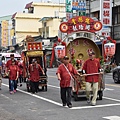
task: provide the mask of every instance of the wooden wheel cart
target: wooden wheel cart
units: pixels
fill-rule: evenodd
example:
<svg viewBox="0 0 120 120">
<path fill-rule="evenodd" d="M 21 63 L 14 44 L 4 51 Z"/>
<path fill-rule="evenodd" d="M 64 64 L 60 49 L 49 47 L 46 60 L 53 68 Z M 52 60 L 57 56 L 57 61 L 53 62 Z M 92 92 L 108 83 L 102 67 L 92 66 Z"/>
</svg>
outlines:
<svg viewBox="0 0 120 120">
<path fill-rule="evenodd" d="M 76 101 L 79 99 L 77 98 L 83 95 L 86 95 L 86 85 L 85 78 L 82 74 L 82 71 L 78 71 L 81 75 L 82 76 L 77 75 L 75 76 L 74 85 L 74 91 L 72 91 L 73 93 L 74 100 Z M 105 88 L 105 82 L 103 78 L 103 74 L 95 73 L 91 74 L 86 74 L 88 75 L 99 74 L 98 90 L 98 96 L 99 100 L 102 100 L 103 95 L 103 91 Z M 91 89 L 91 93 L 92 95 L 92 91 Z"/>
</svg>

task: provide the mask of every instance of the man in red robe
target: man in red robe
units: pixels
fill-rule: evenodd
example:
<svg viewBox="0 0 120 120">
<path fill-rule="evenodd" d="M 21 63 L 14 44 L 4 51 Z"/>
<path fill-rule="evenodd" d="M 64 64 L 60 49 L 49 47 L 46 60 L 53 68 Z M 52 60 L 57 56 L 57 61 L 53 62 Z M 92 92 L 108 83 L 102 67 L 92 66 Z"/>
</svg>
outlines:
<svg viewBox="0 0 120 120">
<path fill-rule="evenodd" d="M 31 86 L 31 89 L 32 93 L 38 92 L 39 81 L 40 79 L 40 72 L 42 71 L 43 76 L 45 74 L 41 66 L 37 63 L 36 59 L 33 59 L 32 62 L 32 64 L 30 64 L 28 69 L 29 73 L 30 78 L 29 76 L 29 78 Z"/>
<path fill-rule="evenodd" d="M 60 82 L 60 89 L 61 97 L 63 105 L 64 106 L 66 106 L 66 103 L 69 108 L 73 107 L 72 106 L 71 99 L 71 93 L 73 85 L 73 81 L 74 81 L 72 76 L 76 74 L 79 74 L 76 69 L 75 69 L 71 63 L 69 63 L 69 58 L 68 56 L 64 56 L 63 60 L 63 64 L 61 64 L 58 68 L 57 72 L 56 72 L 58 79 Z"/>
<path fill-rule="evenodd" d="M 6 74 L 7 76 L 9 66 L 12 65 L 12 61 L 15 61 L 15 65 L 18 65 L 18 63 L 14 58 L 14 54 L 10 54 L 10 60 L 7 61 L 6 66 Z M 11 89 L 10 86 L 10 79 L 9 82 L 9 91 Z M 15 86 L 16 88 L 18 87 L 16 86 Z"/>
<path fill-rule="evenodd" d="M 10 84 L 10 94 L 12 94 L 16 92 L 17 81 L 19 73 L 19 70 L 17 65 L 15 65 L 15 60 L 13 60 L 11 65 L 9 65 L 8 72 Z"/>
<path fill-rule="evenodd" d="M 92 105 L 96 105 L 96 102 L 98 90 L 99 75 L 98 73 L 100 72 L 100 74 L 102 74 L 101 70 L 100 63 L 96 58 L 95 60 L 95 52 L 90 52 L 89 55 L 89 59 L 85 61 L 85 62 L 83 66 L 83 73 L 85 77 L 86 83 L 86 93 L 87 97 L 86 95 L 87 99 L 88 104 L 89 102 L 90 104 L 90 101 Z M 91 100 L 90 92 L 92 88 L 93 92 L 93 97 L 91 102 Z M 92 75 L 86 75 L 88 74 L 94 74 Z"/>
<path fill-rule="evenodd" d="M 19 76 L 17 82 L 17 84 L 21 87 L 22 86 L 23 78 L 23 62 L 21 62 L 20 58 L 17 59 L 19 71 Z"/>
</svg>

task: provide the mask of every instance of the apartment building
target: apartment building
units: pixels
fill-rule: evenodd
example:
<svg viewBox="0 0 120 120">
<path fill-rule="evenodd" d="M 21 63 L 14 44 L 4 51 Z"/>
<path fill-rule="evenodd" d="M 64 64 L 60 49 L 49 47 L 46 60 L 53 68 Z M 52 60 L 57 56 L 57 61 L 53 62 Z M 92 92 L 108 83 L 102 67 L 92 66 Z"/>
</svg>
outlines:
<svg viewBox="0 0 120 120">
<path fill-rule="evenodd" d="M 119 55 L 120 49 L 119 50 L 120 46 L 120 0 L 112 0 L 112 26 L 110 26 L 110 32 L 111 32 L 110 34 L 112 38 L 116 40 L 117 44 L 116 45 L 116 52 L 115 57 L 118 65 L 120 63 L 120 59 Z M 100 0 L 92 0 L 90 6 L 91 10 L 90 8 L 91 14 L 92 15 L 90 16 L 95 17 L 99 20 L 100 20 Z M 101 45 L 97 45 L 100 47 L 101 49 Z"/>
<path fill-rule="evenodd" d="M 15 29 L 16 43 L 19 43 L 26 38 L 27 35 L 31 35 L 32 37 L 37 36 L 42 34 L 45 37 L 54 37 L 58 35 L 58 32 L 60 20 L 59 19 L 63 17 L 65 17 L 65 4 L 60 4 L 54 3 L 47 1 L 49 2 L 38 2 L 40 3 L 33 2 L 26 4 L 25 9 L 29 11 L 25 12 L 25 11 L 22 13 L 15 13 L 12 17 L 13 25 L 14 31 Z M 45 17 L 49 18 L 53 18 L 48 20 L 50 20 L 50 22 L 46 24 L 46 28 L 44 25 L 42 21 Z M 52 20 L 52 23 L 51 21 Z M 53 25 L 54 24 L 56 25 Z M 47 27 L 48 26 L 50 27 Z"/>
<path fill-rule="evenodd" d="M 120 0 L 113 0 L 112 3 L 112 19 L 111 34 L 112 38 L 118 41 L 120 40 L 120 32 L 119 34 L 120 28 Z M 93 0 L 90 5 L 91 9 L 91 16 L 94 17 L 96 17 L 99 21 L 100 19 L 100 0 Z"/>
<path fill-rule="evenodd" d="M 11 19 L 12 15 L 7 15 L 9 16 L 4 16 L 0 17 L 0 46 L 5 47 L 12 44 L 12 36 L 13 38 L 12 29 L 12 23 Z"/>
</svg>

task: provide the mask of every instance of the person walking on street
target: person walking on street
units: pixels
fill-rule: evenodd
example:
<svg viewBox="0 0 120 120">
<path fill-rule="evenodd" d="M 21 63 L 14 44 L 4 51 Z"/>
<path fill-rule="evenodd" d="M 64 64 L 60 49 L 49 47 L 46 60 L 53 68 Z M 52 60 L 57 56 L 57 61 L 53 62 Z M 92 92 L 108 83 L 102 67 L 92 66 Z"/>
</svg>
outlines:
<svg viewBox="0 0 120 120">
<path fill-rule="evenodd" d="M 1 91 L 2 79 L 2 65 L 0 65 L 0 89 Z"/>
<path fill-rule="evenodd" d="M 76 69 L 75 69 L 71 63 L 69 63 L 69 58 L 68 56 L 64 56 L 63 61 L 63 63 L 59 65 L 59 66 L 56 73 L 57 77 L 60 82 L 60 89 L 61 99 L 64 107 L 65 106 L 67 105 L 70 109 L 72 106 L 71 99 L 71 95 L 73 84 L 74 79 L 73 81 L 73 75 L 78 74 L 79 74 Z"/>
<path fill-rule="evenodd" d="M 6 66 L 6 71 L 5 69 L 6 73 L 7 76 L 9 66 L 12 65 L 12 61 L 15 61 L 15 65 L 18 65 L 18 63 L 14 58 L 14 54 L 10 54 L 10 60 L 7 61 Z M 11 89 L 10 86 L 11 88 L 10 83 L 10 79 L 9 81 L 9 90 L 11 90 Z"/>
<path fill-rule="evenodd" d="M 42 70 L 42 74 L 45 75 L 45 74 L 41 66 L 37 63 L 36 59 L 33 59 L 32 62 L 32 64 L 30 64 L 28 69 L 29 73 L 27 74 L 29 74 L 29 78 L 31 86 L 31 90 L 34 95 L 35 91 L 37 94 L 39 87 L 38 89 L 40 77 L 40 73 Z"/>
<path fill-rule="evenodd" d="M 100 62 L 96 59 L 95 58 L 95 51 L 94 53 L 93 51 L 89 53 L 89 59 L 85 61 L 84 65 L 83 66 L 83 76 L 85 76 L 86 84 L 86 93 L 87 101 L 88 103 L 92 102 L 91 103 L 91 105 L 95 106 L 96 105 L 96 101 L 98 92 L 98 87 L 99 77 L 99 73 L 102 74 L 103 74 L 101 70 Z M 91 101 L 91 97 L 90 92 L 92 88 L 93 94 L 93 96 L 92 101 Z M 87 74 L 91 74 L 92 75 L 87 75 Z"/>
<path fill-rule="evenodd" d="M 19 76 L 17 82 L 17 84 L 21 87 L 22 86 L 23 78 L 23 65 L 21 61 L 20 62 L 20 58 L 17 59 L 19 71 Z"/>
<path fill-rule="evenodd" d="M 8 70 L 8 74 L 10 82 L 10 94 L 14 94 L 16 91 L 17 81 L 19 73 L 19 70 L 17 65 L 15 65 L 15 60 L 13 60 L 12 63 L 13 64 L 9 66 Z"/>
</svg>

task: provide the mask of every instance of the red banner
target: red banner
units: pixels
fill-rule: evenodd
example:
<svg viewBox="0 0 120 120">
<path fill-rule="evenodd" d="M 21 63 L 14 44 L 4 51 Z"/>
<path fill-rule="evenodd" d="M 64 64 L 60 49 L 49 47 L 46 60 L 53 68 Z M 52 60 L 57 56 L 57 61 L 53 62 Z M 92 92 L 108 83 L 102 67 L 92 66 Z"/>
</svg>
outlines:
<svg viewBox="0 0 120 120">
<path fill-rule="evenodd" d="M 102 23 L 99 21 L 95 21 L 91 18 L 84 16 L 78 16 L 73 18 L 72 18 L 67 21 L 69 22 L 64 22 L 60 24 L 59 28 L 61 32 L 68 33 L 69 34 L 73 32 L 84 31 L 90 32 L 94 32 L 98 31 L 102 29 Z"/>
</svg>

